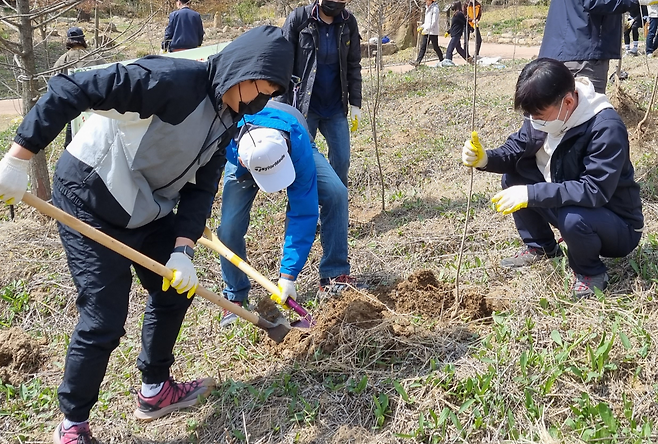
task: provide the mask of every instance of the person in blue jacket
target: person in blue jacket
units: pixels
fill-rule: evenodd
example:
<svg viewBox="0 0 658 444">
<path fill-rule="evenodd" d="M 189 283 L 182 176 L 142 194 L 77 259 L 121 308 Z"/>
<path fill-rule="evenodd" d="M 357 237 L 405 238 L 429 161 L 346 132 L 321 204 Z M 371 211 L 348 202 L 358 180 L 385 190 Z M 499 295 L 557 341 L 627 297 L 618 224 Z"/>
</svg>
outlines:
<svg viewBox="0 0 658 444">
<path fill-rule="evenodd" d="M 566 244 L 569 264 L 576 276 L 572 289 L 575 298 L 591 296 L 596 288 L 604 291 L 608 282 L 606 267 L 599 257 L 625 257 L 638 245 L 644 225 L 639 187 L 634 178 L 634 168 L 630 161 L 627 129 L 606 96 L 595 92 L 592 82 L 585 77 L 574 78 L 566 65 L 554 59 L 540 58 L 525 66 L 517 82 L 514 103 L 515 109 L 523 111 L 525 119 L 521 129 L 508 137 L 507 141 L 497 149 L 484 151 L 476 135 L 465 143 L 462 153 L 463 163 L 467 166 L 502 174 L 502 190 L 493 197 L 496 209 L 504 214 L 512 213 L 525 247 L 514 256 L 501 261 L 503 267 L 519 267 L 562 254 L 550 225 L 558 229 Z"/>
<path fill-rule="evenodd" d="M 318 205 L 320 205 L 320 237 L 323 253 L 319 266 L 321 279 L 351 273 L 348 258 L 348 194 L 347 189 L 326 159 L 311 141 L 305 119 L 295 107 L 271 100 L 261 112 L 245 117 L 238 136 L 228 147 L 221 207 L 221 221 L 217 237 L 233 252 L 244 259 L 246 255 L 245 236 L 249 223 L 249 214 L 255 197 L 259 189 L 269 193 L 287 189 L 288 207 L 286 214 L 286 226 L 278 285 L 284 301 L 289 297 L 296 298 L 295 280 L 306 262 L 315 237 L 318 217 Z M 224 296 L 238 305 L 247 303 L 250 284 L 249 278 L 229 261 L 221 257 L 222 276 L 225 283 Z M 219 325 L 227 326 L 238 318 L 226 310 Z"/>
<path fill-rule="evenodd" d="M 622 21 L 621 14 L 638 7 L 638 0 L 551 0 L 549 8 L 543 38 L 538 57 L 552 58 L 564 62 L 574 76 L 585 76 L 591 80 L 597 93 L 605 94 L 610 59 L 621 59 Z"/>
<path fill-rule="evenodd" d="M 164 39 L 162 43 L 162 50 L 169 52 L 173 52 L 200 47 L 203 41 L 204 33 L 202 20 L 200 14 L 189 7 L 189 0 L 177 0 L 176 3 L 178 10 L 173 12 L 169 16 L 169 21 L 165 30 Z"/>
<path fill-rule="evenodd" d="M 88 420 L 98 395 L 112 351 L 119 345 L 128 313 L 134 272 L 148 293 L 142 326 L 142 348 L 136 363 L 143 377 L 133 415 L 140 420 L 151 420 L 196 403 L 197 399 L 210 391 L 215 382 L 211 377 L 176 383 L 169 372 L 174 362 L 173 348 L 198 281 L 193 261 L 195 243 L 201 236 L 212 207 L 226 159 L 226 149 L 237 130 L 237 124 L 243 115 L 260 111 L 272 95 L 284 93 L 292 74 L 292 63 L 287 56 L 293 49 L 279 28 L 264 25 L 243 34 L 206 62 L 151 55 L 126 65 L 114 64 L 106 68 L 65 75 L 60 73 L 50 79 L 47 93 L 36 103 L 19 126 L 11 148 L 0 162 L 0 200 L 10 204 L 21 201 L 27 188 L 29 159 L 48 145 L 70 121 L 87 109 L 93 112 L 59 159 L 53 177 L 53 205 L 168 267 L 174 276 L 169 281 L 60 223 L 58 229 L 77 294 L 76 304 L 79 318 L 69 342 L 58 399 L 64 419 L 53 432 L 54 444 L 94 443 Z"/>
</svg>

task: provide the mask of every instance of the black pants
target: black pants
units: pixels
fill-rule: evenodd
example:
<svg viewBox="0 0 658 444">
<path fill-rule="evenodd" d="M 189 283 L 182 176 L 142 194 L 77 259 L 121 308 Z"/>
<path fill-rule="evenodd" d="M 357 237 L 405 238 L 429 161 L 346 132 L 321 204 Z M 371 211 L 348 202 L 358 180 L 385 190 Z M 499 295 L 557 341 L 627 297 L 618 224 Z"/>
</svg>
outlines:
<svg viewBox="0 0 658 444">
<path fill-rule="evenodd" d="M 438 44 L 438 35 L 423 35 L 420 43 L 420 47 L 417 59 L 417 63 L 420 64 L 425 54 L 427 46 L 428 40 L 432 43 L 433 48 L 441 62 L 444 58 L 441 50 Z"/>
<path fill-rule="evenodd" d="M 638 245 L 642 232 L 637 232 L 633 227 L 607 208 L 591 208 L 576 206 L 566 206 L 557 208 L 524 208 L 513 213 L 515 224 L 524 244 L 549 251 L 555 248 L 556 241 L 550 225 L 556 226 L 568 247 L 569 265 L 574 272 L 588 276 L 599 275 L 607 270 L 600 257 L 625 257 Z M 502 178 L 503 189 L 516 185 L 526 185 L 529 181 L 519 175 L 505 174 Z"/>
<path fill-rule="evenodd" d="M 630 27 L 624 30 L 623 36 L 624 38 L 624 42 L 626 45 L 630 45 L 631 32 L 634 43 L 639 40 L 639 28 L 643 26 L 641 17 L 634 17 L 633 21 Z"/>
<path fill-rule="evenodd" d="M 456 50 L 460 56 L 466 60 L 467 56 L 465 51 L 461 44 L 461 34 L 458 36 L 452 36 L 447 48 L 446 55 L 446 59 L 452 60 L 454 50 Z"/>
<path fill-rule="evenodd" d="M 100 385 L 104 377 L 111 352 L 119 345 L 120 338 L 125 334 L 124 325 L 128 314 L 129 298 L 132 280 L 131 261 L 59 223 L 59 233 L 66 253 L 69 268 L 78 292 L 76 303 L 79 319 L 71 337 L 65 364 L 64 377 L 58 391 L 59 406 L 66 418 L 72 421 L 83 421 L 88 419 L 90 410 L 98 399 Z M 192 301 L 184 295 L 180 295 L 172 288 L 166 292 L 161 291 L 162 278 L 138 265 L 134 265 L 135 271 L 142 285 L 149 293 L 144 316 L 142 331 L 142 348 L 137 363 L 145 383 L 160 383 L 169 378 L 169 369 L 175 360 L 172 351 L 187 309 Z M 53 202 L 56 206 L 123 243 L 164 264 L 168 259 L 175 243 L 173 214 L 136 229 L 128 229 L 112 226 L 96 217 L 85 208 L 83 203 L 63 189 L 56 179 L 53 188 Z"/>
<path fill-rule="evenodd" d="M 470 36 L 475 30 L 476 40 L 476 50 L 475 55 L 479 55 L 482 43 L 482 38 L 479 27 L 474 30 L 473 26 L 468 25 L 467 28 L 467 42 L 470 41 Z M 468 45 L 466 45 L 466 50 L 468 53 Z"/>
</svg>

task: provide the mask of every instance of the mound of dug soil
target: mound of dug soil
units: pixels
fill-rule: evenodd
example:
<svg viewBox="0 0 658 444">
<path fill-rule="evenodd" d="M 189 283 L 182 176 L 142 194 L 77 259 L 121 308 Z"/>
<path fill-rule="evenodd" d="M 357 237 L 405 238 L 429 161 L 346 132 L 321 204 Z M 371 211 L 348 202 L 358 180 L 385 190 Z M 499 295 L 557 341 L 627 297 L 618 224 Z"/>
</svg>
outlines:
<svg viewBox="0 0 658 444">
<path fill-rule="evenodd" d="M 448 323 L 454 317 L 462 321 L 466 319 L 482 319 L 491 316 L 493 309 L 484 295 L 462 290 L 459 305 L 455 307 L 454 286 L 439 282 L 432 271 L 423 270 L 415 273 L 393 288 L 373 294 L 349 290 L 342 293 L 340 297 L 327 300 L 313 315 L 317 325 L 309 330 L 292 329 L 280 345 L 266 340 L 266 345 L 272 353 L 284 357 L 301 356 L 311 356 L 319 349 L 324 353 L 331 353 L 340 346 L 354 341 L 356 337 L 365 334 L 364 330 L 377 329 L 379 338 L 384 332 L 388 334 L 409 336 L 415 332 L 397 328 L 397 317 L 395 313 L 419 316 L 427 320 L 443 318 Z M 274 320 L 278 312 L 266 301 L 259 304 L 258 312 L 269 320 Z M 400 322 L 408 324 L 408 318 L 400 317 Z"/>
<path fill-rule="evenodd" d="M 413 274 L 405 281 L 400 282 L 395 289 L 391 299 L 395 300 L 395 311 L 399 313 L 406 313 L 415 314 L 430 319 L 435 319 L 443 315 L 455 305 L 455 285 L 439 282 L 432 271 L 422 270 Z M 474 319 L 482 319 L 491 316 L 492 308 L 485 295 L 462 290 L 460 296 L 460 300 L 457 315 L 463 318 Z"/>
<path fill-rule="evenodd" d="M 0 332 L 0 378 L 4 384 L 18 385 L 25 381 L 29 374 L 37 372 L 44 360 L 40 351 L 40 343 L 18 328 L 11 328 Z"/>
</svg>

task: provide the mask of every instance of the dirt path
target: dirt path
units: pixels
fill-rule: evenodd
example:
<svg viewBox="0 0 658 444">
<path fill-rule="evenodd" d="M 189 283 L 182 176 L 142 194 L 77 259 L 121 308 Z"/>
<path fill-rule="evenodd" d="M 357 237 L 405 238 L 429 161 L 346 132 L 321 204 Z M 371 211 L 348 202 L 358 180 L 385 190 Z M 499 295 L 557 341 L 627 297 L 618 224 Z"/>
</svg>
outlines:
<svg viewBox="0 0 658 444">
<path fill-rule="evenodd" d="M 481 57 L 501 57 L 501 62 L 503 65 L 505 60 L 518 59 L 531 59 L 537 56 L 539 52 L 539 46 L 524 46 L 483 42 L 480 53 Z M 428 45 L 423 65 L 434 67 L 437 62 L 436 55 L 430 45 Z M 386 69 L 396 72 L 406 72 L 415 68 L 409 64 L 401 64 L 399 65 L 388 65 Z M 453 61 L 457 65 L 463 65 L 467 62 L 461 58 L 456 52 L 453 55 Z M 444 50 L 448 45 L 450 38 L 439 37 L 439 44 Z M 474 42 L 470 43 L 470 52 L 475 52 Z"/>
</svg>

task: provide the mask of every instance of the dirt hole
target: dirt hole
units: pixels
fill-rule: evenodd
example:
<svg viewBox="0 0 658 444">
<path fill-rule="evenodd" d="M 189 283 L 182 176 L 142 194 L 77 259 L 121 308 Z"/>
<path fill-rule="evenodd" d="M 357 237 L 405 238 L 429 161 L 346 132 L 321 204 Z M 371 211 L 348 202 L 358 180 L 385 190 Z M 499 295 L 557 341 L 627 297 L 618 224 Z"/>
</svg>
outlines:
<svg viewBox="0 0 658 444">
<path fill-rule="evenodd" d="M 26 381 L 29 375 L 38 371 L 44 360 L 40 350 L 43 343 L 31 337 L 21 329 L 14 327 L 0 332 L 0 378 L 3 383 L 16 386 Z"/>
</svg>

